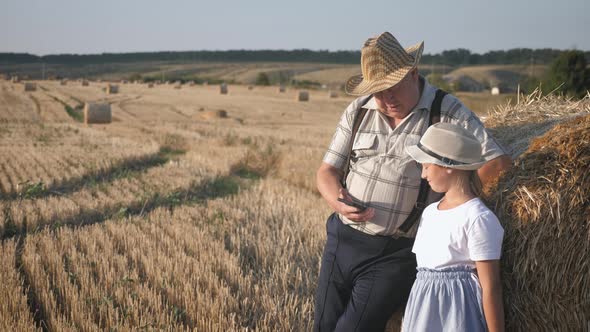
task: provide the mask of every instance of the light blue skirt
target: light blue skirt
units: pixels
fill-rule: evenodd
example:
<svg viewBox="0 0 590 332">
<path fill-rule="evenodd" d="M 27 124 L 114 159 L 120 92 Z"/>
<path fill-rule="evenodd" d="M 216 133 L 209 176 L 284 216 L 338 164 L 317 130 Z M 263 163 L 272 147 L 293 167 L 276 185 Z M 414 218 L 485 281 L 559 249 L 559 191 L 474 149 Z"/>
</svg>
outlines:
<svg viewBox="0 0 590 332">
<path fill-rule="evenodd" d="M 453 267 L 447 269 L 435 270 L 423 268 L 418 268 L 417 276 L 410 293 L 403 320 L 402 331 L 414 332 L 421 331 L 435 332 L 440 331 L 487 331 L 487 327 L 483 313 L 481 287 L 473 269 L 469 267 Z"/>
</svg>

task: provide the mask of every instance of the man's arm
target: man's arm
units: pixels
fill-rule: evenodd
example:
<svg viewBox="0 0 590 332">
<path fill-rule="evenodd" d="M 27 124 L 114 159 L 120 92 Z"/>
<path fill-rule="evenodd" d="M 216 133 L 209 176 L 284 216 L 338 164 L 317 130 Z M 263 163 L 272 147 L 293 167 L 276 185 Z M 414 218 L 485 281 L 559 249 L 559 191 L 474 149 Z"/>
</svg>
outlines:
<svg viewBox="0 0 590 332">
<path fill-rule="evenodd" d="M 485 187 L 499 177 L 500 173 L 507 170 L 511 168 L 512 164 L 512 158 L 508 155 L 502 155 L 498 157 L 489 161 L 480 168 L 477 172 L 478 175 L 483 187 Z"/>
<path fill-rule="evenodd" d="M 339 197 L 351 201 L 353 200 L 349 196 L 347 190 L 342 187 L 340 180 L 343 174 L 340 170 L 323 161 L 316 174 L 317 188 L 320 193 L 333 210 L 343 215 L 352 221 L 363 222 L 371 219 L 374 215 L 374 208 L 368 208 L 361 212 L 359 212 L 357 208 L 347 205 L 337 200 Z"/>
</svg>

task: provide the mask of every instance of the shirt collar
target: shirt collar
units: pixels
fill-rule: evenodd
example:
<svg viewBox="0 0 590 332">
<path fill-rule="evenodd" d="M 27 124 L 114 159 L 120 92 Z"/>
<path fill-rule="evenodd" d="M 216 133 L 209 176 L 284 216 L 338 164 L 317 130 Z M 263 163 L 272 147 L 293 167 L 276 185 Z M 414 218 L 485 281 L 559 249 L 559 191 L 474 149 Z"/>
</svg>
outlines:
<svg viewBox="0 0 590 332">
<path fill-rule="evenodd" d="M 436 88 L 429 84 L 425 77 L 420 76 L 420 80 L 425 83 L 424 84 L 423 90 L 420 98 L 416 106 L 412 111 L 424 109 L 425 110 L 430 110 L 433 101 L 435 97 L 436 92 Z M 363 108 L 372 109 L 376 110 L 378 107 L 376 102 L 375 97 L 371 97 L 362 107 Z"/>
</svg>

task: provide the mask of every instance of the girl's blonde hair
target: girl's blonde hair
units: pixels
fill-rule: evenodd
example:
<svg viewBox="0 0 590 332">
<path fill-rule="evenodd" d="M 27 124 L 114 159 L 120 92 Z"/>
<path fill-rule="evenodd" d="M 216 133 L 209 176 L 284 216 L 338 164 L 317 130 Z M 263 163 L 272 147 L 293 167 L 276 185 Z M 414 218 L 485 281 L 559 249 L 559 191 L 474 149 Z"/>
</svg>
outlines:
<svg viewBox="0 0 590 332">
<path fill-rule="evenodd" d="M 480 179 L 477 173 L 477 170 L 471 170 L 467 171 L 463 170 L 462 172 L 466 172 L 468 176 L 463 176 L 458 178 L 459 185 L 462 186 L 465 180 L 469 181 L 469 186 L 471 190 L 474 195 L 480 197 L 482 193 L 482 184 Z"/>
</svg>

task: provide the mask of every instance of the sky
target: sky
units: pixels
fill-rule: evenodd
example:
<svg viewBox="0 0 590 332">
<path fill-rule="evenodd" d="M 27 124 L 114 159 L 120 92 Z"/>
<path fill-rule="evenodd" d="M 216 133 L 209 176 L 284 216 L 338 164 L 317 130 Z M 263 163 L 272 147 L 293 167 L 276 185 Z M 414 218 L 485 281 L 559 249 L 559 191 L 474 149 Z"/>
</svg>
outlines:
<svg viewBox="0 0 590 332">
<path fill-rule="evenodd" d="M 389 30 L 405 47 L 425 41 L 425 54 L 433 54 L 452 49 L 464 48 L 476 53 L 515 48 L 544 48 L 590 50 L 590 0 L 541 0 L 531 1 L 507 0 L 485 1 L 472 0 L 402 1 L 264 0 L 239 1 L 235 0 L 158 0 L 0 0 L 0 52 L 21 52 L 39 55 L 71 53 L 82 54 L 166 51 L 261 49 L 359 50 L 367 38 Z"/>
</svg>

